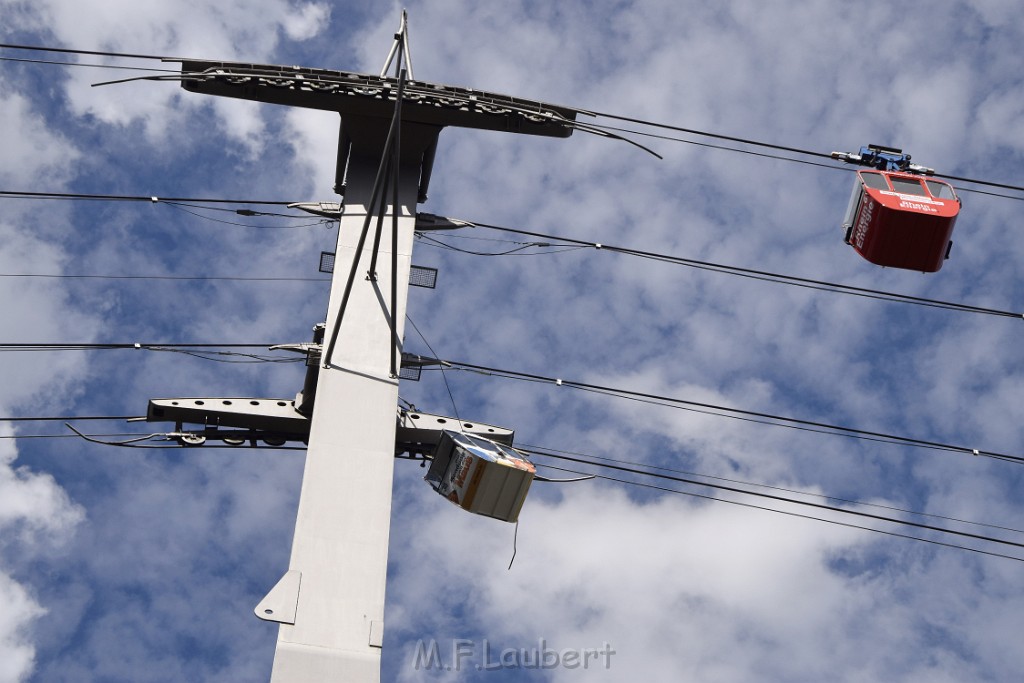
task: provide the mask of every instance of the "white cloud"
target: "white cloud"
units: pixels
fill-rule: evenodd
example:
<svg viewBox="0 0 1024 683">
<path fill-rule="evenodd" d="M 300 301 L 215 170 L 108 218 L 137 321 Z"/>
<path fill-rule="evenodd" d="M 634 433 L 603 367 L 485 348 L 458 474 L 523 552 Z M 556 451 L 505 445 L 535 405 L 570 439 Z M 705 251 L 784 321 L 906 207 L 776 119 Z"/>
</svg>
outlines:
<svg viewBox="0 0 1024 683">
<path fill-rule="evenodd" d="M 289 38 L 293 40 L 303 40 L 315 36 L 328 26 L 331 13 L 331 9 L 329 5 L 321 3 L 306 3 L 298 7 L 296 12 L 285 17 L 283 21 L 285 30 Z"/>
<path fill-rule="evenodd" d="M 0 173 L 6 187 L 18 180 L 46 175 L 60 182 L 68 177 L 68 166 L 77 159 L 77 152 L 63 140 L 60 134 L 49 131 L 33 110 L 28 99 L 16 93 L 6 92 L 0 97 L 0 124 L 5 132 L 5 150 L 0 162 Z"/>
<path fill-rule="evenodd" d="M 9 540 L 16 538 L 20 542 L 30 545 L 45 538 L 57 541 L 64 540 L 82 518 L 82 510 L 71 503 L 66 494 L 50 475 L 32 472 L 26 468 L 15 466 L 16 452 L 8 440 L 0 454 L 0 489 L 4 494 L 0 504 L 0 526 Z"/>
<path fill-rule="evenodd" d="M 17 454 L 12 441 L 5 439 L 0 442 L 0 540 L 0 600 L 4 606 L 0 619 L 0 681 L 21 681 L 34 669 L 35 649 L 30 629 L 47 610 L 31 595 L 31 582 L 21 582 L 8 573 L 4 556 L 13 551 L 23 560 L 66 542 L 83 517 L 82 509 L 71 502 L 64 491 L 50 475 L 37 473 L 14 464 Z M 3 436 L 11 436 L 11 430 L 4 430 Z"/>
<path fill-rule="evenodd" d="M 32 669 L 35 653 L 34 649 L 24 633 L 25 626 L 43 613 L 43 609 L 30 597 L 23 586 L 17 583 L 0 571 L 0 597 L 5 607 L 0 616 L 0 650 L 4 654 L 0 659 L 0 680 L 14 682 L 21 681 Z"/>
<path fill-rule="evenodd" d="M 65 543 L 83 518 L 83 510 L 72 502 L 53 477 L 17 463 L 17 451 L 12 440 L 0 441 L 0 598 L 5 606 L 0 624 L 0 680 L 18 681 L 31 672 L 36 654 L 29 629 L 46 610 L 33 595 L 32 585 L 10 573 L 9 564 L 16 557 L 25 561 Z M 0 158 L 0 184 L 6 190 L 36 191 L 42 181 L 57 189 L 72 176 L 71 166 L 79 159 L 78 149 L 59 132 L 50 130 L 29 98 L 12 91 L 6 79 L 2 79 L 5 91 L 0 98 L 0 127 L 4 135 L 4 151 Z M 95 324 L 69 306 L 65 290 L 53 282 L 3 278 L 4 342 L 58 340 L 65 332 L 65 325 L 76 326 L 83 340 L 90 336 Z M 58 207 L 42 219 L 25 200 L 5 199 L 0 229 L 0 273 L 59 272 L 63 263 L 63 251 L 54 243 L 45 219 L 56 221 L 67 215 Z M 52 394 L 71 394 L 83 374 L 73 355 L 38 363 L 12 353 L 0 356 L 0 374 L 3 378 L 3 396 L 0 400 L 0 413 L 16 414 L 31 406 L 53 406 Z M 2 430 L 5 438 L 15 434 L 9 427 Z"/>
<path fill-rule="evenodd" d="M 511 553 L 511 528 L 493 521 L 469 517 L 428 492 L 422 504 L 428 506 L 415 527 L 397 527 L 399 545 L 407 544 L 419 563 L 399 572 L 392 595 L 402 622 L 422 622 L 421 637 L 443 640 L 487 638 L 495 649 L 533 647 L 544 637 L 553 649 L 597 647 L 608 641 L 616 650 L 610 670 L 587 671 L 587 680 L 622 680 L 623 676 L 655 681 L 690 680 L 744 681 L 755 675 L 777 680 L 808 677 L 841 680 L 958 680 L 1007 675 L 1016 664 L 1001 655 L 979 662 L 972 655 L 995 627 L 960 618 L 978 603 L 942 593 L 941 585 L 958 578 L 969 585 L 978 580 L 996 595 L 1011 589 L 1013 579 L 1001 575 L 997 563 L 980 569 L 981 579 L 969 580 L 960 556 L 931 557 L 917 548 L 877 540 L 872 534 L 718 504 L 693 505 L 672 496 L 642 505 L 628 500 L 622 490 L 591 483 L 565 486 L 564 500 L 555 506 L 533 499 L 521 518 L 516 559 L 511 571 L 504 570 Z M 427 674 L 410 670 L 415 638 L 401 643 L 400 680 L 431 680 Z M 992 599 L 985 606 L 1009 618 L 1015 608 Z M 552 680 L 579 680 L 581 671 L 555 669 Z M 455 603 L 465 612 L 457 619 L 449 615 Z M 905 605 L 930 605 L 923 614 Z"/>
<path fill-rule="evenodd" d="M 174 57 L 190 57 L 255 62 L 268 61 L 279 41 L 274 28 L 279 26 L 293 40 L 307 40 L 324 30 L 331 11 L 322 3 L 263 0 L 259 3 L 236 1 L 211 4 L 202 0 L 175 1 L 151 0 L 144 2 L 120 0 L 86 3 L 64 0 L 51 0 L 34 4 L 30 14 L 15 15 L 22 26 L 51 31 L 54 43 L 71 48 Z M 93 88 L 95 83 L 133 75 L 125 72 L 80 69 L 69 72 L 65 88 L 73 113 L 125 128 L 139 122 L 150 140 L 173 146 L 175 132 L 181 129 L 183 118 L 207 106 L 218 112 L 218 123 L 228 136 L 247 145 L 251 154 L 258 153 L 266 139 L 265 125 L 257 109 L 246 103 L 227 100 L 211 101 L 196 97 L 183 97 L 176 83 L 131 83 Z M 179 64 L 139 60 L 132 65 L 145 68 L 178 69 Z M 82 58 L 82 62 L 102 63 L 103 59 Z M 81 43 L 88 36 L 89 45 Z"/>
<path fill-rule="evenodd" d="M 1024 137 L 1024 105 L 1021 101 L 1022 85 L 1019 82 L 1005 91 L 992 93 L 985 98 L 978 110 L 978 123 L 984 136 L 994 142 L 990 150 L 995 153 L 999 152 L 1000 147 L 1005 146 L 1012 148 L 1019 154 L 1023 151 L 1020 142 Z"/>
</svg>

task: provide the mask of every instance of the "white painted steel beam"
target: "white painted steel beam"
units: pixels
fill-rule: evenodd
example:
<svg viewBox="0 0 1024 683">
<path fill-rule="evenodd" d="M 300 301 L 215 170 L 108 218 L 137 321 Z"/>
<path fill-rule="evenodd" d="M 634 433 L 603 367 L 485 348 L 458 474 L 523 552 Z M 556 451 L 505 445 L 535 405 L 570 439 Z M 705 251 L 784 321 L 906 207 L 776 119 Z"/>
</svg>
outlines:
<svg viewBox="0 0 1024 683">
<path fill-rule="evenodd" d="M 353 143 L 347 176 L 344 215 L 341 220 L 327 322 L 328 337 L 333 329 L 352 262 L 358 258 L 358 268 L 332 357 L 322 360 L 289 569 L 301 575 L 301 582 L 293 581 L 297 594 L 294 622 L 281 624 L 272 674 L 272 683 L 379 682 L 396 428 L 398 378 L 390 376 L 392 338 L 390 316 L 392 268 L 392 188 L 386 193 L 388 208 L 376 264 L 376 280 L 368 278 L 376 219 L 371 220 L 370 234 L 361 253 L 355 253 L 367 212 L 389 124 L 388 120 L 345 117 L 345 128 Z M 402 158 L 399 188 L 397 259 L 398 297 L 394 319 L 398 340 L 403 334 L 420 165 L 424 150 L 436 139 L 439 127 L 405 123 L 401 131 Z M 287 598 L 277 595 L 278 603 L 291 604 Z"/>
</svg>

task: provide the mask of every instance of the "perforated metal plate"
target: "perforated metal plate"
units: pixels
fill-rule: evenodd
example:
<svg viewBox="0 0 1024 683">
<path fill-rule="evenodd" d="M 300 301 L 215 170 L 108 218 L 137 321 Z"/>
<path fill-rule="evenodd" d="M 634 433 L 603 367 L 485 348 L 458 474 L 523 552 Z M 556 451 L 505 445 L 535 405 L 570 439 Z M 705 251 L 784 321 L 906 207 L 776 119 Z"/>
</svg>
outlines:
<svg viewBox="0 0 1024 683">
<path fill-rule="evenodd" d="M 422 368 L 419 366 L 402 366 L 399 371 L 399 379 L 411 381 L 419 381 L 421 376 Z"/>
<path fill-rule="evenodd" d="M 413 265 L 411 267 L 409 285 L 414 286 L 432 289 L 436 287 L 436 283 L 438 270 L 436 268 L 424 267 Z"/>
<path fill-rule="evenodd" d="M 436 283 L 438 270 L 435 268 L 412 265 L 410 271 L 409 285 L 414 286 L 432 289 L 436 287 Z M 321 252 L 320 259 L 319 272 L 330 274 L 334 273 L 335 259 L 335 253 L 331 252 Z"/>
<path fill-rule="evenodd" d="M 320 261 L 319 272 L 331 274 L 334 270 L 335 258 L 335 253 L 331 252 L 321 252 Z"/>
</svg>

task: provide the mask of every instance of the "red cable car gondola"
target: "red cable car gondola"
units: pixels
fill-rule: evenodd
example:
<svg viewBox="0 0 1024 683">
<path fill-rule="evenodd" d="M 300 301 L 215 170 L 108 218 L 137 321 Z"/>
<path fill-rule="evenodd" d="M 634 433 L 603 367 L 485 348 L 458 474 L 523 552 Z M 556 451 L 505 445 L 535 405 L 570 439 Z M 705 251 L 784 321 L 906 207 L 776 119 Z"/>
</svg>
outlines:
<svg viewBox="0 0 1024 683">
<path fill-rule="evenodd" d="M 952 187 L 944 181 L 922 177 L 921 173 L 931 173 L 930 169 L 908 164 L 910 157 L 890 148 L 873 146 L 861 150 L 861 155 L 833 155 L 848 161 L 879 167 L 884 170 L 858 171 L 843 225 L 845 240 L 865 259 L 878 265 L 927 272 L 936 272 L 941 268 L 952 247 L 951 236 L 961 204 Z"/>
</svg>

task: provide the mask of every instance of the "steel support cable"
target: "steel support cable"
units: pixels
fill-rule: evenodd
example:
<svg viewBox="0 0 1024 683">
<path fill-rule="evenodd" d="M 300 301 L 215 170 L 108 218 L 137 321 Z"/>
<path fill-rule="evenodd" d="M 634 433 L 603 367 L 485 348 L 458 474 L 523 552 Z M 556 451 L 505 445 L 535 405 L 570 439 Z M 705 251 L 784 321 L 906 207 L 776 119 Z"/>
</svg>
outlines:
<svg viewBox="0 0 1024 683">
<path fill-rule="evenodd" d="M 231 364 L 248 363 L 282 363 L 287 364 L 304 363 L 305 359 L 293 356 L 280 357 L 274 356 L 265 356 L 256 354 L 222 351 L 196 351 L 184 349 L 178 349 L 153 347 L 146 350 L 177 353 L 190 356 L 204 360 Z M 242 359 L 236 361 L 236 357 Z"/>
<path fill-rule="evenodd" d="M 325 225 L 329 226 L 334 223 L 335 219 L 323 218 L 317 220 L 294 225 L 259 225 L 221 219 L 192 210 L 190 208 L 213 210 L 219 210 L 211 207 L 194 206 L 179 202 L 162 202 L 177 210 L 204 220 L 228 225 L 265 230 L 292 230 Z M 293 220 L 298 219 L 309 221 L 309 216 L 272 214 L 276 216 L 288 218 Z M 249 215 L 247 211 L 237 210 L 230 213 Z M 259 215 L 272 215 L 262 212 L 250 212 Z"/>
<path fill-rule="evenodd" d="M 768 153 L 760 152 L 693 140 L 668 135 L 653 133 L 634 129 L 598 124 L 589 124 L 593 127 L 602 130 L 608 130 L 673 142 L 678 142 L 711 149 L 734 152 L 747 155 L 825 168 L 832 170 L 851 172 L 855 173 L 856 169 L 837 165 L 833 163 L 827 164 Z M 797 152 L 798 150 L 783 147 L 779 149 Z M 798 152 L 817 155 L 820 153 L 808 152 Z M 718 137 L 711 134 L 710 137 Z"/>
<path fill-rule="evenodd" d="M 393 199 L 391 257 L 391 295 L 389 320 L 392 334 L 390 353 L 390 376 L 397 378 L 399 374 L 398 350 L 403 343 L 398 337 L 398 292 L 399 282 L 398 271 L 400 186 L 401 168 L 400 162 L 401 140 L 400 134 L 401 126 L 396 130 L 392 185 Z M 406 69 L 401 67 L 396 96 L 396 117 L 401 119 L 401 102 L 406 80 Z M 405 43 L 403 40 L 398 49 L 399 59 L 396 68 L 400 66 L 404 51 Z M 407 31 L 403 31 L 403 35 L 408 39 Z"/>
<path fill-rule="evenodd" d="M 61 48 L 49 46 L 35 46 L 20 44 L 11 44 L 1 43 L 0 48 L 30 51 L 52 52 L 56 53 L 112 57 L 164 61 L 179 61 L 183 58 L 143 54 L 106 51 L 81 50 L 79 49 Z"/>
<path fill-rule="evenodd" d="M 578 248 L 599 248 L 613 252 L 636 256 L 694 268 L 811 289 L 899 303 L 904 303 L 957 311 L 1017 318 L 1024 317 L 1022 313 L 914 296 L 859 287 L 710 262 L 630 248 L 596 243 L 567 237 L 517 229 L 479 222 L 466 221 L 468 225 L 494 230 L 567 242 Z M 71 195 L 59 193 L 33 193 L 48 198 L 65 198 L 152 201 L 153 198 L 136 196 L 88 195 Z M 527 245 L 505 252 L 495 253 L 475 252 L 448 245 L 434 239 L 429 241 L 440 247 L 477 255 L 509 255 L 533 245 Z M 287 204 L 291 202 L 262 202 L 250 200 L 189 199 L 184 201 L 242 203 Z M 26 193 L 0 191 L 0 196 L 20 196 Z M 158 200 L 173 205 L 176 200 L 169 198 Z M 280 229 L 292 229 L 288 226 Z"/>
<path fill-rule="evenodd" d="M 645 253 L 636 250 L 609 248 L 610 251 L 636 256 L 642 258 L 714 272 L 722 273 L 759 281 L 788 285 L 806 289 L 895 303 L 900 303 L 957 312 L 971 313 L 1018 319 L 1024 319 L 1024 313 L 1020 312 L 989 308 L 960 303 L 914 296 L 811 279 L 732 266 L 717 266 L 713 264 L 704 264 L 679 257 Z"/>
<path fill-rule="evenodd" d="M 819 158 L 832 159 L 831 153 L 826 153 L 794 147 L 773 144 L 751 139 L 719 134 L 706 131 L 650 121 L 636 118 L 588 110 L 589 113 L 597 117 L 623 121 L 635 124 L 690 134 L 705 137 L 770 149 L 789 152 Z M 1004 189 L 1024 192 L 1024 186 L 1013 185 L 958 176 L 947 174 L 935 173 L 934 176 L 951 180 Z M 644 135 L 644 133 L 637 131 L 630 131 L 639 134 Z"/>
<path fill-rule="evenodd" d="M 782 151 L 796 153 L 808 156 L 831 159 L 831 154 L 782 145 L 778 145 L 750 139 L 698 130 L 669 124 L 665 124 L 636 118 L 588 110 L 588 113 L 600 118 L 606 118 L 641 125 L 722 140 Z"/>
<path fill-rule="evenodd" d="M 1020 533 L 1024 533 L 1016 529 L 894 507 L 839 498 L 778 487 L 695 473 L 682 472 L 674 469 L 595 456 L 588 456 L 606 462 L 598 462 L 586 459 L 582 454 L 568 454 L 567 452 L 527 445 L 521 445 L 516 448 L 531 455 L 551 458 L 660 478 L 678 482 L 743 493 L 747 495 L 770 498 L 804 505 L 802 501 L 712 484 L 706 482 L 639 470 L 622 466 L 626 464 L 695 476 L 798 494 L 927 517 Z M 30 417 L 2 417 L 0 422 L 78 421 L 96 420 L 111 421 L 142 419 L 137 416 L 36 416 Z M 6 439 L 30 438 L 34 439 L 57 438 L 75 438 L 75 435 L 55 434 L 34 435 L 6 435 L 0 437 Z M 873 518 L 935 530 L 938 529 L 929 525 L 917 525 L 896 519 L 873 515 L 866 515 Z M 810 504 L 846 514 L 858 514 L 854 511 L 838 507 Z M 133 432 L 93 436 L 135 436 Z M 969 534 L 970 537 L 1002 542 L 998 539 Z M 940 531 L 960 535 L 960 532 L 938 528 Z M 594 473 L 564 470 L 580 474 Z M 565 469 L 545 464 L 543 466 L 558 469 Z"/>
<path fill-rule="evenodd" d="M 201 206 L 190 204 L 184 201 L 167 200 L 158 198 L 158 202 L 177 207 L 186 207 L 204 210 L 206 211 L 232 213 L 247 216 L 261 216 L 280 217 L 294 219 L 309 219 L 308 213 L 294 214 L 286 214 L 252 210 L 223 208 L 214 206 Z M 318 220 L 318 223 L 336 221 L 336 218 L 328 218 Z"/>
<path fill-rule="evenodd" d="M 738 153 L 756 157 L 778 160 L 850 173 L 857 172 L 857 168 L 850 167 L 805 160 L 786 156 L 697 141 L 684 138 L 607 125 L 591 124 L 594 128 L 631 134 L 656 139 L 682 143 L 707 148 Z M 957 191 L 966 192 L 1020 201 L 1024 201 L 1024 196 L 1010 195 L 986 191 L 974 188 L 958 186 Z M 931 175 L 959 181 L 971 182 L 1014 190 L 1023 190 L 1019 187 L 974 180 L 936 173 Z"/>
<path fill-rule="evenodd" d="M 594 248 L 592 244 L 569 245 L 565 244 L 555 244 L 539 242 L 514 242 L 519 246 L 500 252 L 488 252 L 471 250 L 454 246 L 434 237 L 422 233 L 418 235 L 419 239 L 431 245 L 443 249 L 465 254 L 479 256 L 541 256 L 588 248 Z M 534 248 L 541 249 L 549 249 L 546 251 L 542 251 L 523 253 L 525 250 Z"/>
<path fill-rule="evenodd" d="M 104 445 L 139 448 L 160 449 L 182 449 L 195 450 L 195 448 L 177 443 L 165 445 L 142 445 L 137 442 L 158 439 L 162 441 L 173 440 L 173 432 L 167 433 L 139 434 L 139 432 L 102 434 L 89 434 L 83 433 L 66 424 L 74 433 L 68 434 L 0 435 L 0 439 L 12 440 L 25 439 L 80 439 Z M 49 421 L 116 420 L 120 419 L 135 420 L 144 420 L 146 416 L 134 417 L 104 417 L 72 416 L 68 417 L 0 418 L 0 422 L 13 421 L 45 420 Z M 202 447 L 206 449 L 221 449 L 232 450 L 261 448 L 278 451 L 287 450 L 306 450 L 306 446 L 256 446 L 241 444 L 216 444 L 208 443 Z M 120 437 L 138 437 L 125 442 L 104 442 L 97 439 Z"/>
<path fill-rule="evenodd" d="M 829 501 L 890 511 L 973 526 L 982 527 L 1024 535 L 1024 529 L 968 520 L 941 514 L 929 513 L 888 505 L 867 502 L 796 489 L 735 479 L 651 464 L 594 455 L 528 444 L 519 444 L 514 447 L 518 450 L 554 457 L 554 454 L 572 456 L 621 465 L 640 467 L 680 475 L 699 477 L 712 480 L 811 497 Z M 594 466 L 599 466 L 601 462 L 594 462 Z"/>
<path fill-rule="evenodd" d="M 233 364 L 270 363 L 284 363 L 289 364 L 305 362 L 302 358 L 291 355 L 283 356 L 271 356 L 233 351 L 221 350 L 227 348 L 232 348 L 232 345 L 212 345 L 192 344 L 170 345 L 133 344 L 129 345 L 111 344 L 79 345 L 46 345 L 0 344 L 0 352 L 34 352 L 112 350 L 129 349 L 182 354 L 209 361 Z M 238 345 L 235 347 L 248 347 L 248 345 Z M 272 345 L 262 345 L 264 349 Z"/>
<path fill-rule="evenodd" d="M 227 209 L 214 206 L 201 206 L 202 203 L 288 206 L 295 203 L 286 201 L 221 199 L 209 198 L 180 198 L 172 197 L 90 194 L 82 193 L 30 192 L 11 190 L 0 190 L 0 199 L 5 198 L 12 199 L 109 201 L 142 202 L 154 204 L 163 204 L 197 217 L 219 223 L 251 228 L 276 230 L 285 229 L 296 229 L 333 224 L 337 220 L 333 218 L 324 218 L 297 225 L 285 225 L 265 226 L 218 219 L 188 209 L 225 212 L 245 216 L 263 216 L 296 220 L 309 220 L 309 214 L 289 214 L 241 209 Z"/>
<path fill-rule="evenodd" d="M 660 486 L 616 477 L 549 465 L 541 465 L 566 473 L 589 475 L 602 480 L 680 495 L 717 502 L 799 518 L 822 522 L 843 527 L 867 531 L 893 537 L 917 541 L 939 546 L 968 551 L 983 555 L 1024 562 L 1024 558 L 962 545 L 870 527 L 812 515 L 734 500 Z"/>
<path fill-rule="evenodd" d="M 1022 559 L 1015 557 L 954 544 L 940 542 L 935 540 L 896 533 L 865 526 L 846 523 L 835 520 L 747 503 L 702 494 L 663 487 L 636 481 L 618 478 L 591 472 L 538 463 L 540 466 L 564 472 L 583 475 L 614 482 L 657 490 L 667 493 L 682 495 L 720 502 L 802 518 L 864 530 L 891 536 L 930 543 L 947 547 L 957 548 L 1010 559 Z M 2 435 L 0 439 L 20 439 L 79 438 L 79 435 L 50 434 L 46 435 Z M 80 417 L 55 418 L 9 418 L 5 421 L 42 420 L 130 419 L 128 418 Z M 100 434 L 85 436 L 108 437 L 134 436 L 134 433 Z M 987 525 L 950 518 L 944 518 L 966 523 L 1003 529 L 1006 528 L 993 525 Z M 207 445 L 206 448 L 222 448 L 237 449 L 241 446 L 229 446 Z M 164 446 L 145 446 L 152 448 L 182 448 L 179 444 Z M 534 452 L 535 455 L 553 457 L 548 453 Z M 849 511 L 837 507 L 836 511 L 845 513 Z M 895 520 L 896 524 L 905 524 L 900 520 Z M 590 463 L 600 468 L 601 463 Z"/>
<path fill-rule="evenodd" d="M 648 393 L 514 371 L 452 360 L 445 360 L 450 366 L 498 377 L 562 386 L 630 400 L 653 401 L 665 406 L 689 410 L 694 408 L 715 411 L 708 414 L 726 417 L 753 418 L 771 421 L 764 424 L 802 429 L 827 430 L 823 433 L 884 441 L 895 444 L 962 453 L 1019 463 L 1024 463 L 1024 457 L 904 436 L 767 413 Z"/>
<path fill-rule="evenodd" d="M 531 450 L 524 451 L 531 455 L 537 455 L 597 467 L 679 483 L 703 487 L 725 492 L 759 498 L 833 512 L 925 530 L 1024 549 L 1024 543 L 970 532 L 951 529 L 921 522 L 910 521 L 873 513 L 788 497 L 770 493 L 749 490 L 729 485 L 698 481 L 693 479 L 606 463 L 601 463 L 575 457 Z"/>
<path fill-rule="evenodd" d="M 752 139 L 722 134 L 631 117 L 590 110 L 578 110 L 598 118 L 604 118 L 694 135 L 819 158 L 832 159 L 831 154 L 789 146 L 774 144 Z M 96 51 L 14 44 L 0 44 L 0 48 L 85 55 L 178 62 L 190 61 L 189 58 L 105 51 Z M 1024 186 L 1020 186 L 981 180 L 948 174 L 935 173 L 934 176 L 956 181 L 1024 192 Z M 615 135 L 605 130 L 601 125 L 577 123 L 573 125 L 583 131 L 598 134 Z M 642 148 L 658 156 L 657 154 L 626 138 L 618 138 Z"/>
<path fill-rule="evenodd" d="M 690 406 L 674 405 L 661 400 L 632 396 L 625 396 L 586 388 L 574 387 L 581 391 L 614 397 L 655 406 L 674 408 L 691 412 L 768 426 L 783 427 L 789 429 L 859 440 L 892 445 L 906 445 L 900 442 L 890 439 L 868 436 L 861 434 L 850 434 L 822 428 L 789 424 L 782 424 L 770 420 L 718 412 L 710 409 L 703 409 Z M 934 448 L 934 450 L 950 450 L 941 448 Z"/>
<path fill-rule="evenodd" d="M 349 273 L 330 335 L 324 349 L 322 361 L 324 367 L 329 367 L 348 303 L 372 219 L 374 209 L 380 199 L 380 215 L 381 223 L 386 209 L 386 194 L 389 163 L 394 163 L 397 169 L 400 163 L 399 151 L 396 146 L 396 137 L 401 126 L 401 95 L 404 84 L 404 78 L 399 83 L 398 94 L 395 107 L 386 138 L 382 155 L 378 166 L 361 232 L 353 256 Z M 390 322 L 393 335 L 397 326 L 397 322 L 391 315 Z M 375 263 L 377 251 L 376 243 L 371 260 Z M 397 214 L 399 208 L 396 204 L 392 210 Z M 379 231 L 375 235 L 376 242 Z M 372 278 L 376 275 L 370 272 Z"/>
<path fill-rule="evenodd" d="M 146 416 L 129 415 L 115 416 L 105 416 L 85 415 L 83 416 L 16 416 L 0 417 L 0 422 L 33 422 L 56 421 L 118 421 L 127 420 L 142 419 Z"/>
<path fill-rule="evenodd" d="M 99 343 L 91 344 L 35 344 L 1 343 L 0 352 L 48 352 L 71 351 L 122 350 L 140 350 L 158 352 L 178 353 L 210 361 L 228 363 L 289 363 L 304 362 L 303 358 L 298 358 L 292 355 L 282 356 L 269 356 L 224 349 L 256 348 L 271 348 L 272 344 L 251 345 L 247 344 L 106 344 Z"/>
<path fill-rule="evenodd" d="M 441 373 L 442 379 L 447 391 L 460 432 L 464 432 L 463 423 L 455 400 L 454 395 L 444 370 L 444 364 L 442 363 L 437 366 Z M 425 336 L 408 314 L 406 314 L 406 319 L 429 350 L 435 359 L 439 356 Z M 409 405 L 412 410 L 415 410 L 415 406 Z"/>
<path fill-rule="evenodd" d="M 674 404 L 662 400 L 612 393 L 570 385 L 570 387 L 582 391 L 601 394 L 646 404 L 672 408 L 717 417 L 752 423 L 832 436 L 893 445 L 908 445 L 904 441 L 834 431 L 829 429 L 774 422 L 767 419 L 761 419 L 719 412 L 709 409 L 703 409 L 691 406 Z M 533 379 L 507 376 L 496 373 L 485 372 L 478 370 L 469 370 L 481 374 L 492 375 L 527 382 L 550 384 L 548 380 Z M 955 448 L 950 447 L 932 446 L 925 446 L 917 444 L 911 446 L 931 449 L 958 452 Z M 1016 456 L 1007 456 L 987 455 L 995 459 L 1016 460 Z M 425 372 L 432 368 L 424 368 Z"/>
<path fill-rule="evenodd" d="M 29 439 L 34 440 L 57 439 L 79 439 L 83 437 L 78 434 L 14 434 L 12 435 L 0 435 L 0 439 L 5 440 L 16 440 Z M 121 438 L 138 436 L 138 433 L 122 432 L 124 433 L 94 434 L 90 434 L 84 435 L 92 438 Z"/>
<path fill-rule="evenodd" d="M 130 201 L 156 203 L 180 203 L 239 204 L 287 206 L 294 201 L 284 201 L 241 199 L 202 198 L 123 195 L 58 192 L 42 192 L 11 190 L 0 190 L 0 198 L 41 199 L 70 200 L 119 201 Z"/>
<path fill-rule="evenodd" d="M 921 297 L 806 278 L 653 252 L 627 247 L 598 243 L 568 237 L 518 229 L 472 221 L 463 221 L 469 226 L 546 239 L 675 264 L 698 269 L 735 275 L 768 282 L 880 300 L 942 309 L 1020 319 L 1024 317 L 1024 312 L 1009 311 Z"/>
<path fill-rule="evenodd" d="M 110 275 L 88 274 L 51 274 L 29 273 L 0 273 L 0 278 L 31 278 L 54 279 L 100 279 L 104 280 L 191 281 L 228 281 L 251 282 L 330 282 L 330 278 L 304 277 L 258 277 L 236 276 L 168 276 L 146 275 Z"/>
<path fill-rule="evenodd" d="M 961 193 L 965 192 L 1000 198 L 1009 199 L 1016 201 L 1024 201 L 1024 196 L 1016 196 L 986 191 L 978 189 L 961 186 L 957 186 L 956 191 Z"/>
<path fill-rule="evenodd" d="M 8 62 L 38 64 L 75 67 L 94 68 L 113 70 L 117 70 L 170 73 L 177 74 L 179 70 L 165 69 L 154 67 L 138 67 L 119 65 L 75 62 L 20 58 L 4 57 L 0 57 L 0 61 Z"/>
<path fill-rule="evenodd" d="M 935 172 L 932 176 L 959 182 L 966 182 L 974 184 L 997 188 L 1024 192 L 1024 186 L 1019 186 L 975 179 L 950 174 L 946 174 Z M 969 190 L 969 188 L 957 188 L 964 190 Z M 995 196 L 1005 197 L 1005 195 L 997 195 Z M 1009 198 L 1018 199 L 1015 196 Z"/>
<path fill-rule="evenodd" d="M 619 246 L 602 244 L 566 237 L 478 222 L 465 221 L 468 225 L 499 231 L 561 241 L 583 248 L 598 248 L 614 252 L 662 261 L 694 268 L 794 286 L 887 301 L 965 312 L 1016 318 L 1024 317 L 1024 313 L 976 306 L 859 287 L 716 263 Z M 173 203 L 178 202 L 196 202 L 275 205 L 287 205 L 294 202 L 282 201 L 202 199 L 190 198 L 159 198 L 140 196 L 96 195 L 84 194 L 0 191 L 0 197 L 137 201 Z M 516 249 L 504 254 L 498 253 L 473 252 L 448 245 L 443 245 L 435 240 L 436 245 L 453 250 L 482 255 L 502 255 L 514 253 L 522 249 Z"/>
<path fill-rule="evenodd" d="M 124 349 L 151 350 L 176 349 L 262 348 L 267 349 L 275 343 L 260 344 L 248 343 L 39 343 L 25 343 L 7 342 L 0 344 L 0 352 L 9 351 L 51 351 L 74 350 L 101 350 Z"/>
</svg>

